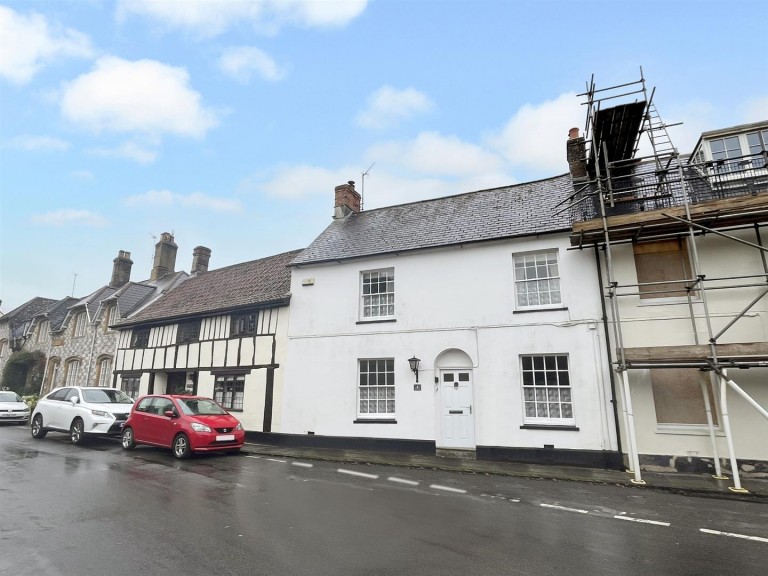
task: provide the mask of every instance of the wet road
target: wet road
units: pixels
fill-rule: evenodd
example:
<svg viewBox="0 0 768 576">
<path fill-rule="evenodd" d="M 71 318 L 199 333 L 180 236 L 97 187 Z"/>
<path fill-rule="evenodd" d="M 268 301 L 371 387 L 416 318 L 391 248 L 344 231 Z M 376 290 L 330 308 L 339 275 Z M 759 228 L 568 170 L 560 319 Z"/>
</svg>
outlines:
<svg viewBox="0 0 768 576">
<path fill-rule="evenodd" d="M 684 576 L 710 573 L 748 576 L 765 575 L 768 556 L 768 504 L 697 498 L 612 486 L 460 474 L 434 471 L 244 456 L 203 456 L 180 462 L 164 451 L 142 446 L 126 454 L 116 441 L 95 441 L 83 447 L 70 446 L 66 436 L 53 433 L 35 442 L 24 427 L 0 426 L 0 574 L 26 575 L 154 574 L 277 575 L 502 575 L 617 575 L 644 574 Z"/>
</svg>

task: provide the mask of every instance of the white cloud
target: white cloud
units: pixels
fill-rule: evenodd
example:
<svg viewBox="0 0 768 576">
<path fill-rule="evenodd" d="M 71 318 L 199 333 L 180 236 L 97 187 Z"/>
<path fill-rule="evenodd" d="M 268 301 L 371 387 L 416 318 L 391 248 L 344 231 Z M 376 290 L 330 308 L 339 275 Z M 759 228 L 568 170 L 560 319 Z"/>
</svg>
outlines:
<svg viewBox="0 0 768 576">
<path fill-rule="evenodd" d="M 291 24 L 303 27 L 335 27 L 344 26 L 359 16 L 366 8 L 367 0 L 212 0 L 198 0 L 194 2 L 178 2 L 171 0 L 120 0 L 117 9 L 118 20 L 132 15 L 149 18 L 167 27 L 187 30 L 205 36 L 215 36 L 239 24 L 248 23 L 258 30 L 267 33 L 276 33 L 283 25 Z"/>
<path fill-rule="evenodd" d="M 262 79 L 270 81 L 277 81 L 282 79 L 285 73 L 271 57 L 256 47 L 241 46 L 227 49 L 222 55 L 218 63 L 220 70 L 227 75 L 241 82 L 247 82 L 253 73 L 257 73 Z"/>
<path fill-rule="evenodd" d="M 357 123 L 361 126 L 374 129 L 385 128 L 418 114 L 429 112 L 433 107 L 432 101 L 424 94 L 412 88 L 400 90 L 386 85 L 377 90 L 369 96 L 366 108 L 357 115 Z"/>
<path fill-rule="evenodd" d="M 585 107 L 580 105 L 581 101 L 574 93 L 564 93 L 555 99 L 538 104 L 524 104 L 500 131 L 489 138 L 489 144 L 500 151 L 511 165 L 550 175 L 560 174 L 569 171 L 566 159 L 566 145 L 569 129 L 573 127 L 583 127 L 586 115 Z"/>
<path fill-rule="evenodd" d="M 133 132 L 152 135 L 167 133 L 183 136 L 202 137 L 210 129 L 217 125 L 216 115 L 201 104 L 201 95 L 189 86 L 189 75 L 185 69 L 174 67 L 152 60 L 129 61 L 107 55 L 96 62 L 94 70 L 81 76 L 64 86 L 61 102 L 61 111 L 64 117 L 72 123 L 97 132 Z"/>
<path fill-rule="evenodd" d="M 89 38 L 76 30 L 59 28 L 51 25 L 42 15 L 36 14 L 22 15 L 7 7 L 0 5 L 0 76 L 14 84 L 21 85 L 30 82 L 43 66 L 58 58 L 75 57 L 89 58 L 94 54 Z"/>
<path fill-rule="evenodd" d="M 101 227 L 105 226 L 107 222 L 105 218 L 98 214 L 86 210 L 66 209 L 49 212 L 32 216 L 32 221 L 39 224 L 55 226 L 59 227 L 71 224 L 92 227 Z"/>
<path fill-rule="evenodd" d="M 42 136 L 22 135 L 8 140 L 3 147 L 13 148 L 28 151 L 67 151 L 70 147 L 70 143 L 64 140 L 55 137 L 47 136 Z"/>
<path fill-rule="evenodd" d="M 499 155 L 453 136 L 444 136 L 435 132 L 426 132 L 418 135 L 414 140 L 403 142 L 391 142 L 374 145 L 367 151 L 366 156 L 375 161 L 385 165 L 395 165 L 415 174 L 429 174 L 439 176 L 455 177 L 497 172 L 503 169 L 504 161 Z"/>
<path fill-rule="evenodd" d="M 133 207 L 156 206 L 179 206 L 187 208 L 198 208 L 206 210 L 211 210 L 219 212 L 231 212 L 240 210 L 242 207 L 238 200 L 218 198 L 210 196 L 197 192 L 185 195 L 167 190 L 152 190 L 144 193 L 130 196 L 125 199 L 125 204 Z"/>
<path fill-rule="evenodd" d="M 138 143 L 128 141 L 115 148 L 96 148 L 89 151 L 91 153 L 99 156 L 121 158 L 132 160 L 140 164 L 150 164 L 154 162 L 157 156 L 157 151 L 148 149 L 137 144 Z"/>
</svg>

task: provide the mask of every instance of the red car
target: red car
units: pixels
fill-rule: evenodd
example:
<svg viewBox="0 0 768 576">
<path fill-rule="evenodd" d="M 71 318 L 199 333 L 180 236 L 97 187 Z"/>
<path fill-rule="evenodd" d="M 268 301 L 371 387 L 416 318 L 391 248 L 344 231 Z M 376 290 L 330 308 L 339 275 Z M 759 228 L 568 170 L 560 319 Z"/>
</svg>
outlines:
<svg viewBox="0 0 768 576">
<path fill-rule="evenodd" d="M 138 444 L 143 444 L 171 448 L 177 458 L 183 459 L 196 452 L 211 452 L 216 451 L 239 452 L 245 440 L 245 432 L 240 422 L 212 399 L 203 397 L 180 395 L 149 395 L 141 398 L 135 403 L 128 418 L 123 427 L 121 443 L 124 450 L 132 450 Z"/>
</svg>

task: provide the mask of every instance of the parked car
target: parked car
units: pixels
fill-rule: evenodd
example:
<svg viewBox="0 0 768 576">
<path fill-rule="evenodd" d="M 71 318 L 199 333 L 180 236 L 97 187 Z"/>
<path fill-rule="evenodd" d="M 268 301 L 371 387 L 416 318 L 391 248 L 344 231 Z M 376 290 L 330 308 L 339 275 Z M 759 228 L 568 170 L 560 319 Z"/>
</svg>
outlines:
<svg viewBox="0 0 768 576">
<path fill-rule="evenodd" d="M 221 451 L 234 453 L 240 450 L 245 440 L 245 432 L 240 422 L 212 399 L 198 396 L 174 395 L 148 395 L 139 399 L 134 406 L 122 431 L 122 447 L 126 450 L 131 450 L 138 444 L 143 444 L 171 448 L 177 458 L 186 458 L 196 452 L 208 452 Z"/>
<path fill-rule="evenodd" d="M 0 422 L 11 422 L 25 424 L 28 422 L 30 414 L 30 408 L 16 392 L 4 390 L 0 390 Z"/>
<path fill-rule="evenodd" d="M 134 401 L 122 391 L 114 388 L 73 386 L 55 389 L 39 400 L 32 414 L 31 433 L 33 438 L 39 439 L 45 437 L 49 430 L 68 433 L 73 444 L 81 444 L 89 437 L 113 435 L 120 435 Z"/>
</svg>

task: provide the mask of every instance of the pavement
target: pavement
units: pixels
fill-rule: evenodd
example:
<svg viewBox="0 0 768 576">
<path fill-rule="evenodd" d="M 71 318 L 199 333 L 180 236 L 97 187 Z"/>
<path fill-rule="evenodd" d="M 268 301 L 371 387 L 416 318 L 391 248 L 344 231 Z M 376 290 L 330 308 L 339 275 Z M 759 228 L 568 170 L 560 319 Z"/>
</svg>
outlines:
<svg viewBox="0 0 768 576">
<path fill-rule="evenodd" d="M 422 455 L 394 452 L 382 452 L 309 447 L 289 447 L 278 445 L 246 443 L 242 451 L 246 453 L 299 459 L 431 469 L 471 474 L 478 474 L 571 481 L 618 485 L 698 496 L 768 502 L 768 478 L 741 475 L 741 483 L 746 493 L 733 492 L 733 481 L 731 477 L 726 480 L 719 480 L 707 474 L 642 472 L 643 485 L 633 484 L 634 474 L 623 471 L 552 465 L 543 465 L 470 459 L 438 455 Z"/>
</svg>

